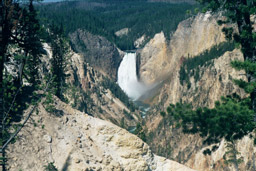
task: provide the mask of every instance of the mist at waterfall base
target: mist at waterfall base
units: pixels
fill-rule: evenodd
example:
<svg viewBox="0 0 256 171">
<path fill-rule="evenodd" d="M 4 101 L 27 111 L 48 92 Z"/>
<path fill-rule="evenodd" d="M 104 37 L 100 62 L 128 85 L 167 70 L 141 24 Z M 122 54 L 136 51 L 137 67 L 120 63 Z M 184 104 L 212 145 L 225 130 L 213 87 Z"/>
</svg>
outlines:
<svg viewBox="0 0 256 171">
<path fill-rule="evenodd" d="M 152 86 L 147 86 L 138 80 L 137 76 L 136 67 L 136 53 L 126 53 L 119 67 L 118 72 L 118 84 L 125 93 L 133 100 L 137 100 L 148 91 L 154 87 Z"/>
</svg>

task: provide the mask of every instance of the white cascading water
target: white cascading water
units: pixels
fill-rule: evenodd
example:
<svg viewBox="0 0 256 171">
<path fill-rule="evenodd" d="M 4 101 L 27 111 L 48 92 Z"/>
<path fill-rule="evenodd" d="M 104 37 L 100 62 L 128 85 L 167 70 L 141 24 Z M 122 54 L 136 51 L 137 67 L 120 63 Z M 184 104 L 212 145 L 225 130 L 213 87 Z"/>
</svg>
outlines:
<svg viewBox="0 0 256 171">
<path fill-rule="evenodd" d="M 136 70 L 136 53 L 126 53 L 119 67 L 118 72 L 118 84 L 121 88 L 128 96 L 129 97 L 134 100 L 138 99 L 145 91 L 145 88 L 143 84 L 139 82 L 137 77 Z"/>
</svg>

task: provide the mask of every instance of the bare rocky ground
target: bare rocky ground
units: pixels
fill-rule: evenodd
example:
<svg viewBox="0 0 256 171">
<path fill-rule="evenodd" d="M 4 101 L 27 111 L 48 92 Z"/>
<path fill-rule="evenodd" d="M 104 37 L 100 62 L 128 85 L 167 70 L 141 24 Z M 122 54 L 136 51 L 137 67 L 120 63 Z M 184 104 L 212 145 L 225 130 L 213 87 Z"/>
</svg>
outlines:
<svg viewBox="0 0 256 171">
<path fill-rule="evenodd" d="M 134 135 L 123 129 L 107 121 L 95 118 L 72 108 L 55 97 L 55 103 L 58 113 L 52 114 L 46 112 L 42 104 L 39 104 L 37 112 L 35 111 L 29 121 L 19 134 L 14 144 L 9 145 L 7 150 L 8 164 L 8 170 L 13 171 L 21 170 L 26 171 L 39 171 L 44 170 L 44 166 L 51 162 L 60 170 L 80 171 L 98 170 L 102 170 L 106 171 L 110 170 L 145 171 L 151 170 L 162 171 L 171 170 L 190 171 L 191 169 L 176 162 L 158 156 L 152 153 L 148 145 Z"/>
</svg>

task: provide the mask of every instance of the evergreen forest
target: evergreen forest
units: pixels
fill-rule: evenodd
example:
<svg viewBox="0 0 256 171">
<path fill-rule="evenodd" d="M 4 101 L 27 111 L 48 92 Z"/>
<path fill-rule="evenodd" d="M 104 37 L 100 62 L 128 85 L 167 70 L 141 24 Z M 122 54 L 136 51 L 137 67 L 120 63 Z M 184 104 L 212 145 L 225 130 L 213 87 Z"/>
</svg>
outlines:
<svg viewBox="0 0 256 171">
<path fill-rule="evenodd" d="M 38 6 L 39 14 L 43 25 L 46 25 L 50 23 L 54 23 L 58 25 L 64 25 L 66 35 L 75 31 L 79 28 L 86 30 L 96 35 L 100 35 L 106 37 L 109 41 L 113 42 L 122 50 L 128 50 L 135 49 L 134 42 L 136 40 L 144 35 L 146 40 L 145 43 L 157 33 L 163 31 L 166 37 L 169 39 L 171 35 L 175 30 L 178 24 L 187 17 L 186 11 L 193 11 L 197 6 L 185 3 L 178 4 L 164 3 L 151 3 L 144 1 L 110 1 L 79 1 L 52 3 L 48 3 Z M 115 35 L 114 33 L 124 28 L 128 28 L 128 33 L 120 36 Z"/>
</svg>

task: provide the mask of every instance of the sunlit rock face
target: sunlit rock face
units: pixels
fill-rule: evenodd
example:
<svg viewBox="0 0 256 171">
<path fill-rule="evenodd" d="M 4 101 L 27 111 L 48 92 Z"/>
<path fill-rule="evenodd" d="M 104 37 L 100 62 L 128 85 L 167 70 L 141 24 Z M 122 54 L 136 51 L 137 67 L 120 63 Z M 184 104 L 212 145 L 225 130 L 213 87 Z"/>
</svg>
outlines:
<svg viewBox="0 0 256 171">
<path fill-rule="evenodd" d="M 28 122 L 19 134 L 14 144 L 10 144 L 7 150 L 7 154 L 8 161 L 7 166 L 7 170 L 14 171 L 20 170 L 31 171 L 43 171 L 48 163 L 53 162 L 56 167 L 60 170 L 73 171 L 85 171 L 89 170 L 106 171 L 150 171 L 194 171 L 187 167 L 176 162 L 153 154 L 148 145 L 136 136 L 121 128 L 109 122 L 89 116 L 86 114 L 74 109 L 70 106 L 62 102 L 58 99 L 54 98 L 56 110 L 63 112 L 63 116 L 57 116 L 46 112 L 41 102 L 38 107 L 39 114 L 34 113 L 31 117 L 31 120 L 38 121 L 37 127 L 33 121 Z"/>
<path fill-rule="evenodd" d="M 215 45 L 221 42 L 225 41 L 225 37 L 221 30 L 223 28 L 217 25 L 217 20 L 222 18 L 218 15 L 212 15 L 209 13 L 204 14 L 199 14 L 196 16 L 183 21 L 179 24 L 176 31 L 171 35 L 171 39 L 167 40 L 163 32 L 157 34 L 146 44 L 144 48 L 137 52 L 140 56 L 140 78 L 145 84 L 149 85 L 163 80 L 167 77 L 171 79 L 179 69 L 181 64 L 182 59 L 188 57 L 192 57 L 201 53 Z"/>
<path fill-rule="evenodd" d="M 150 84 L 157 81 L 167 74 L 167 80 L 159 94 L 154 100 L 159 105 L 148 112 L 147 124 L 148 132 L 153 132 L 153 140 L 148 142 L 152 150 L 158 154 L 163 155 L 167 149 L 171 151 L 168 157 L 176 160 L 194 169 L 203 171 L 220 170 L 236 170 L 232 165 L 226 165 L 223 156 L 227 151 L 224 140 L 221 142 L 220 146 L 215 152 L 210 155 L 204 156 L 203 152 L 207 147 L 203 144 L 199 134 L 188 135 L 182 133 L 182 130 L 172 125 L 166 129 L 162 125 L 163 121 L 159 111 L 164 110 L 171 104 L 175 104 L 180 101 L 193 104 L 193 108 L 205 106 L 213 108 L 217 100 L 224 96 L 235 93 L 242 97 L 246 96 L 245 92 L 233 83 L 232 79 L 241 79 L 246 80 L 244 71 L 237 71 L 230 66 L 231 61 L 238 60 L 243 60 L 243 56 L 240 50 L 236 49 L 232 51 L 228 51 L 221 56 L 198 68 L 198 74 L 197 78 L 193 74 L 189 77 L 190 85 L 186 83 L 181 84 L 180 79 L 179 71 L 184 59 L 188 57 L 192 58 L 215 45 L 225 41 L 225 37 L 222 32 L 221 27 L 217 25 L 217 21 L 222 16 L 206 14 L 200 14 L 193 18 L 188 19 L 180 23 L 177 29 L 172 36 L 169 42 L 165 39 L 163 32 L 158 34 L 140 51 L 140 77 L 143 82 Z M 237 149 L 244 160 L 239 166 L 239 170 L 253 170 L 255 150 L 253 143 L 247 136 L 238 141 L 236 145 Z M 166 149 L 167 143 L 170 148 Z M 153 114 L 158 113 L 158 115 Z"/>
</svg>

